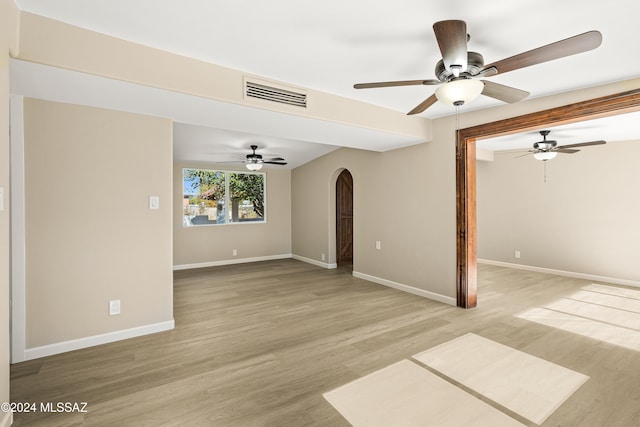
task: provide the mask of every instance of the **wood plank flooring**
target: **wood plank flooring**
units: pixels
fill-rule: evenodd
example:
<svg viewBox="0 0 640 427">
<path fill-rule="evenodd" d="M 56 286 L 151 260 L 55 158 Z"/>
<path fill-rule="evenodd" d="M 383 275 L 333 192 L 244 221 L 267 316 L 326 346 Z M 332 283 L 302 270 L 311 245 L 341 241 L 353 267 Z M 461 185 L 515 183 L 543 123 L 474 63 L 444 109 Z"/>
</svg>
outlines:
<svg viewBox="0 0 640 427">
<path fill-rule="evenodd" d="M 16 364 L 11 367 L 11 397 L 13 402 L 87 402 L 87 413 L 15 413 L 14 426 L 53 426 L 349 426 L 340 415 L 321 395 L 346 383 L 466 333 L 471 332 L 589 376 L 589 380 L 541 425 L 546 426 L 623 427 L 640 425 L 640 353 L 610 344 L 514 317 L 522 311 L 548 304 L 589 285 L 588 281 L 484 265 L 479 267 L 479 303 L 476 309 L 463 310 L 352 277 L 350 270 L 328 270 L 290 259 L 175 272 L 174 316 L 177 325 L 174 330 Z M 513 414 L 509 414 L 525 425 L 535 425 Z"/>
</svg>

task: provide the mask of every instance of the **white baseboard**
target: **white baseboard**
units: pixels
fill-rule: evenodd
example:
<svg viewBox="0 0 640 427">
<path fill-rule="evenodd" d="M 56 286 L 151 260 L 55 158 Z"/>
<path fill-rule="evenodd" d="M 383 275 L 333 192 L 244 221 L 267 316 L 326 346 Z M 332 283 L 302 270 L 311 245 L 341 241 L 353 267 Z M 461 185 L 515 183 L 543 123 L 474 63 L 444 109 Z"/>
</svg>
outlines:
<svg viewBox="0 0 640 427">
<path fill-rule="evenodd" d="M 457 302 L 455 298 L 450 297 L 428 291 L 403 284 L 354 271 L 352 276 L 359 278 L 396 289 L 433 300 L 454 306 L 456 306 Z"/>
<path fill-rule="evenodd" d="M 331 264 L 304 257 L 297 255 L 293 254 L 291 258 L 301 261 L 318 266 L 324 268 L 329 269 L 333 269 L 337 268 L 337 264 L 335 263 L 331 263 Z"/>
<path fill-rule="evenodd" d="M 275 255 L 247 258 L 241 258 L 224 260 L 200 263 L 177 265 L 173 265 L 173 271 L 201 268 L 220 266 L 227 265 L 246 263 L 281 259 L 292 258 L 292 254 L 281 254 Z"/>
<path fill-rule="evenodd" d="M 575 278 L 620 285 L 636 287 L 640 287 L 640 281 L 629 280 L 596 275 L 552 269 L 505 262 L 481 259 L 478 259 L 477 262 L 483 264 L 499 266 L 523 270 L 543 273 Z"/>
<path fill-rule="evenodd" d="M 108 343 L 173 329 L 176 326 L 174 320 L 141 326 L 124 330 L 111 332 L 103 334 L 37 347 L 25 349 L 24 354 L 24 360 L 29 360 L 80 349 Z M 19 361 L 12 361 L 14 363 Z"/>
<path fill-rule="evenodd" d="M 11 412 L 0 412 L 0 417 L 1 415 L 0 422 L 0 427 L 10 427 L 13 422 L 13 413 Z"/>
</svg>

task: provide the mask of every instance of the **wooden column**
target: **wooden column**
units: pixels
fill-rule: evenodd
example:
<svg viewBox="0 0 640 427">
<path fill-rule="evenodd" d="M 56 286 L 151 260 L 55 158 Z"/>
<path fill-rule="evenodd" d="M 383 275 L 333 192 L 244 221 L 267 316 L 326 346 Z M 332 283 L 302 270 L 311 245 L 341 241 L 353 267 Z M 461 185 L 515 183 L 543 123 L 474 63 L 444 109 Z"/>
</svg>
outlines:
<svg viewBox="0 0 640 427">
<path fill-rule="evenodd" d="M 459 131 L 456 143 L 456 181 L 457 193 L 456 197 L 457 211 L 457 306 L 464 308 L 474 308 L 477 303 L 477 257 L 476 210 L 476 146 L 474 138 L 464 139 Z"/>
</svg>

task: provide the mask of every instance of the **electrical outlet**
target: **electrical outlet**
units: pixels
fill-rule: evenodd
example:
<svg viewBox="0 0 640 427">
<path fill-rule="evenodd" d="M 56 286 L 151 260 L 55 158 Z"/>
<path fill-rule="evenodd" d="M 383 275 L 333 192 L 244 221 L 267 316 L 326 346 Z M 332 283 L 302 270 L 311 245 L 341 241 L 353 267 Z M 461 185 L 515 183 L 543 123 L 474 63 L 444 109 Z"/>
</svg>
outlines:
<svg viewBox="0 0 640 427">
<path fill-rule="evenodd" d="M 376 250 L 380 250 L 381 248 L 381 241 L 377 241 L 376 240 L 375 245 Z"/>
<path fill-rule="evenodd" d="M 321 260 L 324 261 L 325 261 L 325 254 L 323 254 L 325 253 L 321 254 Z"/>
<path fill-rule="evenodd" d="M 238 254 L 237 249 L 233 249 L 232 252 L 232 256 L 237 256 Z"/>
<path fill-rule="evenodd" d="M 112 315 L 116 315 L 120 314 L 121 307 L 120 304 L 120 300 L 112 300 L 110 301 L 109 302 L 109 314 Z"/>
<path fill-rule="evenodd" d="M 514 254 L 514 255 L 516 259 L 520 259 L 521 258 L 521 254 L 520 251 L 516 250 Z"/>
</svg>

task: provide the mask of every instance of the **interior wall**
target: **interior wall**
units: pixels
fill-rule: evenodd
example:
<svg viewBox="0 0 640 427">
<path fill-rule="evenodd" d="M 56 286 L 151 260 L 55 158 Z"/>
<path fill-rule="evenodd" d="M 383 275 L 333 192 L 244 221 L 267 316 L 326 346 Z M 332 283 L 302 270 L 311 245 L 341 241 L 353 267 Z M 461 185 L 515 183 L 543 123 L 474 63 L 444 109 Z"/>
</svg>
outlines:
<svg viewBox="0 0 640 427">
<path fill-rule="evenodd" d="M 170 120 L 102 109 L 30 99 L 24 99 L 24 116 L 26 283 L 26 345 L 28 349 L 166 322 L 173 322 L 172 295 L 172 243 L 171 224 L 172 124 Z M 109 300 L 121 300 L 121 315 L 109 316 Z M 160 209 L 149 210 L 149 199 L 151 195 L 160 197 Z"/>
<path fill-rule="evenodd" d="M 264 259 L 274 257 L 289 257 L 291 253 L 291 171 L 287 169 L 263 168 L 266 175 L 266 210 L 267 221 L 263 223 L 254 223 L 184 227 L 182 223 L 183 183 L 182 174 L 183 168 L 196 168 L 230 170 L 247 170 L 237 166 L 190 163 L 176 163 L 173 169 L 173 228 L 174 238 L 173 263 L 176 268 L 184 268 L 238 262 L 248 259 Z M 233 249 L 237 249 L 237 255 L 233 257 Z"/>
<path fill-rule="evenodd" d="M 637 166 L 637 159 L 640 154 L 640 141 L 627 141 L 587 147 L 575 154 L 558 156 L 546 164 L 547 183 L 544 179 L 544 163 L 531 157 L 515 158 L 522 153 L 496 153 L 494 162 L 477 162 L 477 177 L 478 258 L 483 259 L 640 282 L 637 243 L 640 239 L 640 229 L 637 225 L 637 219 L 640 215 L 640 200 L 637 196 L 637 184 L 640 180 L 640 170 Z M 520 251 L 521 258 L 515 258 L 515 251 Z"/>
<path fill-rule="evenodd" d="M 10 124 L 9 103 L 10 89 L 9 61 L 11 53 L 17 54 L 19 12 L 14 0 L 0 0 L 0 98 L 4 101 L 0 102 L 0 186 L 3 192 L 2 209 L 0 209 L 0 402 L 10 402 L 9 388 L 10 378 L 10 338 L 9 334 L 10 304 L 10 166 L 10 147 L 9 128 Z M 4 427 L 10 425 L 12 419 L 11 412 L 0 412 L 0 426 Z"/>
<path fill-rule="evenodd" d="M 356 216 L 362 202 L 358 200 L 359 195 L 364 193 L 359 186 L 362 180 L 366 181 L 369 174 L 367 164 L 377 163 L 378 153 L 353 149 L 341 148 L 292 170 L 291 180 L 292 216 L 291 220 L 292 238 L 292 253 L 297 256 L 323 264 L 331 265 L 336 263 L 335 249 L 335 225 L 332 221 L 335 217 L 335 182 L 340 171 L 347 168 L 353 176 L 354 192 L 354 216 Z M 359 233 L 357 220 L 354 220 L 354 262 L 357 257 L 357 247 L 361 244 L 357 237 Z M 325 259 L 321 259 L 324 253 Z"/>
<path fill-rule="evenodd" d="M 455 262 L 443 263 L 443 259 L 455 260 L 455 165 L 453 161 L 454 149 L 443 141 L 445 133 L 454 131 L 452 119 L 441 119 L 432 142 L 382 153 L 342 148 L 293 170 L 292 179 L 292 208 L 293 254 L 322 263 L 322 254 L 330 254 L 329 262 L 335 262 L 330 233 L 335 216 L 330 207 L 335 205 L 331 199 L 336 194 L 330 190 L 337 170 L 348 169 L 353 176 L 354 192 L 354 272 L 418 290 L 425 290 L 444 297 L 455 298 L 455 266 Z M 380 250 L 376 250 L 376 241 L 380 241 Z"/>
</svg>

